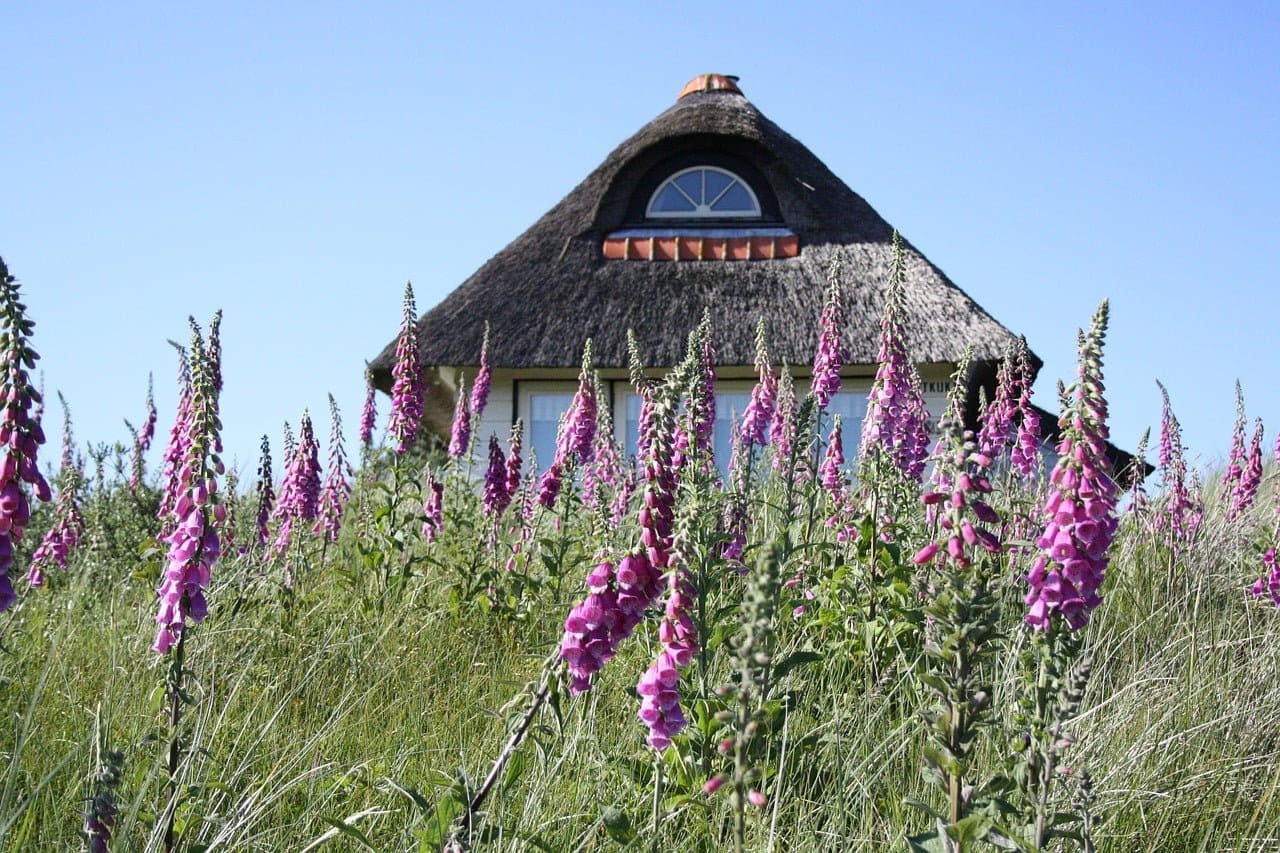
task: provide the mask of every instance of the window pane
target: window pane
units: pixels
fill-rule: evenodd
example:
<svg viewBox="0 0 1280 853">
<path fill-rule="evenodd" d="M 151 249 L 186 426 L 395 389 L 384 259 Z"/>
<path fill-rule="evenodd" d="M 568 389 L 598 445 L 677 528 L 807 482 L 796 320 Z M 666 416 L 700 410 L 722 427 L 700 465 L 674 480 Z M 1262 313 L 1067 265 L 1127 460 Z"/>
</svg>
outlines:
<svg viewBox="0 0 1280 853">
<path fill-rule="evenodd" d="M 734 425 L 740 422 L 750 400 L 750 391 L 740 392 L 719 392 L 716 397 L 716 418 L 713 436 L 713 445 L 716 463 L 723 477 L 727 476 L 732 453 L 731 431 Z"/>
<path fill-rule="evenodd" d="M 702 170 L 696 170 L 675 178 L 674 181 L 694 201 L 698 203 L 703 203 L 702 178 Z"/>
<path fill-rule="evenodd" d="M 654 200 L 650 209 L 655 212 L 691 212 L 696 208 L 672 186 L 668 183 Z"/>
<path fill-rule="evenodd" d="M 546 470 L 554 459 L 557 433 L 561 416 L 568 408 L 574 395 L 570 391 L 561 393 L 530 393 L 530 417 L 529 434 L 530 442 L 537 458 L 538 474 Z"/>
<path fill-rule="evenodd" d="M 719 213 L 748 213 L 753 214 L 758 213 L 750 195 L 740 183 L 735 183 L 711 209 Z"/>
<path fill-rule="evenodd" d="M 623 437 L 623 450 L 626 455 L 638 455 L 639 429 L 639 421 L 641 406 L 641 397 L 634 393 L 628 393 L 625 402 L 625 429 Z"/>
<path fill-rule="evenodd" d="M 731 176 L 721 171 L 708 169 L 706 172 L 706 196 L 704 200 L 706 203 L 710 203 L 718 197 L 734 180 Z"/>
</svg>

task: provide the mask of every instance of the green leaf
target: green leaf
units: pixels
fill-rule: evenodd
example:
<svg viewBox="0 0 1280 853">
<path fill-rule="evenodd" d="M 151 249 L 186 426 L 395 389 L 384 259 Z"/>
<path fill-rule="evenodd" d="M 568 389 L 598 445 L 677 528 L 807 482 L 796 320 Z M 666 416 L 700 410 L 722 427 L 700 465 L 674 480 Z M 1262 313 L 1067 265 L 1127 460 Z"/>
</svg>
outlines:
<svg viewBox="0 0 1280 853">
<path fill-rule="evenodd" d="M 962 764 L 956 756 L 946 747 L 935 743 L 925 744 L 924 751 L 924 757 L 931 764 L 951 776 L 961 776 L 963 772 Z"/>
<path fill-rule="evenodd" d="M 992 825 L 990 819 L 980 814 L 970 814 L 954 824 L 947 826 L 947 836 L 963 845 L 971 845 L 983 840 L 987 835 Z"/>
<path fill-rule="evenodd" d="M 935 830 L 906 838 L 911 850 L 920 853 L 946 853 L 946 847 L 943 840 Z"/>
<path fill-rule="evenodd" d="M 602 823 L 609 837 L 616 842 L 623 845 L 627 845 L 637 837 L 637 833 L 628 814 L 613 806 L 609 806 L 604 809 L 601 816 Z"/>
<path fill-rule="evenodd" d="M 773 672 L 776 679 L 783 678 L 796 668 L 821 661 L 824 657 L 817 652 L 809 651 L 796 651 L 775 665 Z"/>
<path fill-rule="evenodd" d="M 342 820 L 325 816 L 321 816 L 322 820 L 343 835 L 351 839 L 365 849 L 376 852 L 377 848 L 368 840 L 366 836 L 354 827 Z"/>
</svg>

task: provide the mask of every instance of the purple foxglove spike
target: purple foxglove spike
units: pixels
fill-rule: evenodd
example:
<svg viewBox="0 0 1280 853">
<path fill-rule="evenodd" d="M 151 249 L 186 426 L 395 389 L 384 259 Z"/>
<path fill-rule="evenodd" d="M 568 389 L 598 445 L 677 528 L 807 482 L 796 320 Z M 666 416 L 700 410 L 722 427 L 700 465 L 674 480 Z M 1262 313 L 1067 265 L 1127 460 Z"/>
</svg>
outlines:
<svg viewBox="0 0 1280 853">
<path fill-rule="evenodd" d="M 488 463 L 483 487 L 482 506 L 485 515 L 496 519 L 501 516 L 511 501 L 511 495 L 507 487 L 507 461 L 502 451 L 497 436 L 490 436 L 488 451 Z"/>
<path fill-rule="evenodd" d="M 825 411 L 831 399 L 841 386 L 840 372 L 846 359 L 846 351 L 843 341 L 845 322 L 845 297 L 837 272 L 831 278 L 819 323 L 819 337 L 812 371 L 811 392 L 817 401 L 819 409 Z"/>
<path fill-rule="evenodd" d="M 361 445 L 367 448 L 372 446 L 373 436 L 377 417 L 376 402 L 376 390 L 373 384 L 371 371 L 366 370 L 366 394 L 361 413 L 359 428 L 359 440 Z"/>
<path fill-rule="evenodd" d="M 469 399 L 466 394 L 464 380 L 459 378 L 458 386 L 456 394 L 455 409 L 448 452 L 450 458 L 456 460 L 467 454 L 470 448 L 471 428 L 471 414 L 469 410 Z"/>
<path fill-rule="evenodd" d="M 490 390 L 492 378 L 492 370 L 489 353 L 489 327 L 486 321 L 484 335 L 481 349 L 479 366 L 472 389 L 469 408 L 472 417 L 478 421 L 481 417 L 486 406 Z"/>
<path fill-rule="evenodd" d="M 419 347 L 416 329 L 416 308 L 411 284 L 405 284 L 402 324 L 397 340 L 395 362 L 392 372 L 393 379 L 391 409 L 387 432 L 395 440 L 395 452 L 399 455 L 406 453 L 415 443 L 423 412 L 426 390 L 423 369 L 419 362 Z"/>
</svg>

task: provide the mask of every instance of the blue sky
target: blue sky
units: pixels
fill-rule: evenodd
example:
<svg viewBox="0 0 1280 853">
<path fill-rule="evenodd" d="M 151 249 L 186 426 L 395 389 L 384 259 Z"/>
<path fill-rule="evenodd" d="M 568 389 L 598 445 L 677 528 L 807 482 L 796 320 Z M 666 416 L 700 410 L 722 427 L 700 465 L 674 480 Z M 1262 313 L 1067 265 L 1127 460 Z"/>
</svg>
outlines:
<svg viewBox="0 0 1280 853">
<path fill-rule="evenodd" d="M 1194 457 L 1212 464 L 1230 444 L 1234 379 L 1242 380 L 1250 414 L 1265 418 L 1269 444 L 1280 426 L 1276 340 L 1280 205 L 1280 12 L 1274 4 L 1074 4 L 1067 10 L 1032 4 L 617 4 L 260 4 L 8 4 L 1 12 L 0 254 L 24 286 L 48 388 L 69 397 L 81 443 L 125 440 L 122 418 L 141 421 L 148 372 L 154 372 L 162 433 L 172 420 L 176 364 L 166 338 L 185 339 L 188 313 L 202 320 L 223 308 L 226 386 L 222 408 L 228 457 L 251 475 L 263 432 L 278 448 L 281 425 L 309 406 L 325 441 L 327 391 L 335 393 L 352 434 L 362 394 L 362 367 L 395 333 L 404 281 L 413 280 L 421 310 L 430 307 L 561 198 L 620 142 L 669 105 L 687 78 L 706 71 L 738 74 L 747 97 L 814 152 L 999 321 L 1025 336 L 1045 362 L 1037 399 L 1052 409 L 1054 380 L 1074 372 L 1075 333 L 1104 296 L 1113 303 L 1106 367 L 1116 443 L 1132 448 L 1144 426 L 1159 426 L 1158 377 L 1169 387 Z"/>
</svg>

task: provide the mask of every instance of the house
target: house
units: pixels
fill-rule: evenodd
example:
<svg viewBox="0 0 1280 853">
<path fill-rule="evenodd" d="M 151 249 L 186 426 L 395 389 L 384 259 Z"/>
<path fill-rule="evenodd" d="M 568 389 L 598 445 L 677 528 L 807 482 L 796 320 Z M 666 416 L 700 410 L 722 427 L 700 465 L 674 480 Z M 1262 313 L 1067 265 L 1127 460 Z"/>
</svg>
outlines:
<svg viewBox="0 0 1280 853">
<path fill-rule="evenodd" d="M 734 77 L 708 73 L 691 79 L 672 106 L 620 145 L 559 203 L 418 320 L 422 364 L 432 366 L 425 425 L 436 434 L 448 435 L 457 374 L 474 377 L 487 321 L 494 382 L 478 436 L 506 435 L 517 417 L 526 425 L 526 440 L 544 466 L 550 461 L 557 423 L 575 388 L 584 341 L 591 337 L 622 445 L 634 451 L 639 403 L 628 382 L 626 332 L 633 329 L 647 365 L 662 369 L 681 360 L 688 331 L 711 309 L 718 363 L 716 457 L 727 460 L 729 417 L 745 409 L 752 383 L 756 318 L 765 317 L 772 359 L 789 364 L 803 387 L 812 361 L 825 288 L 831 275 L 840 275 L 848 300 L 850 362 L 831 410 L 843 414 L 853 445 L 876 367 L 879 324 L 893 256 L 892 227 L 809 150 L 748 102 Z M 926 403 L 935 418 L 943 409 L 950 376 L 967 345 L 974 349 L 973 381 L 993 390 L 997 363 L 1014 337 L 905 240 L 905 334 L 925 385 Z M 395 340 L 370 363 L 376 387 L 390 390 Z"/>
</svg>

